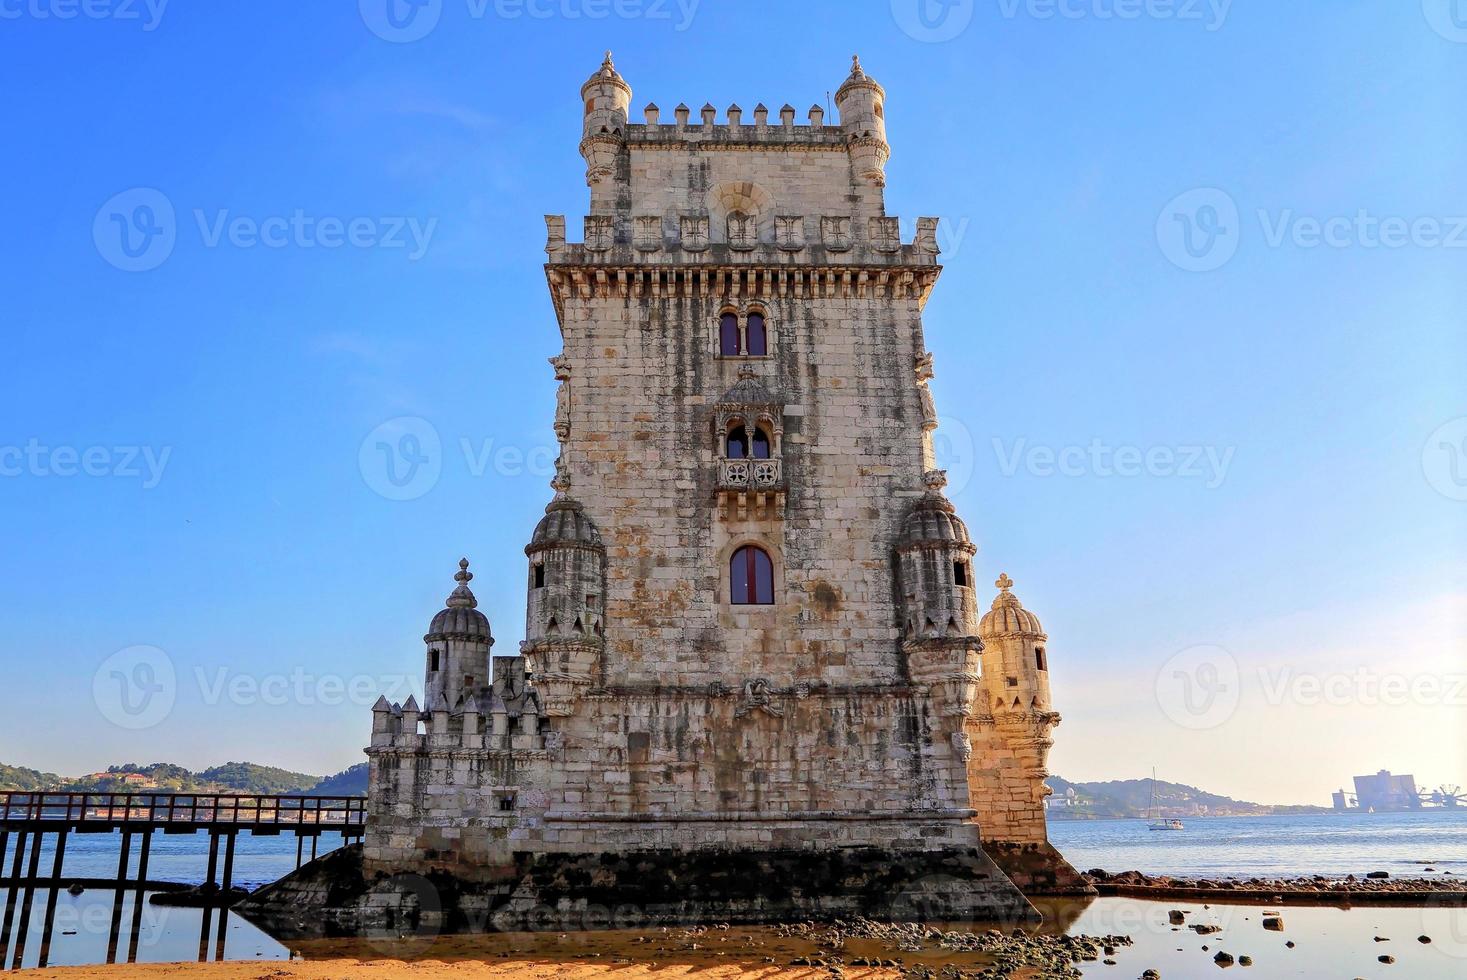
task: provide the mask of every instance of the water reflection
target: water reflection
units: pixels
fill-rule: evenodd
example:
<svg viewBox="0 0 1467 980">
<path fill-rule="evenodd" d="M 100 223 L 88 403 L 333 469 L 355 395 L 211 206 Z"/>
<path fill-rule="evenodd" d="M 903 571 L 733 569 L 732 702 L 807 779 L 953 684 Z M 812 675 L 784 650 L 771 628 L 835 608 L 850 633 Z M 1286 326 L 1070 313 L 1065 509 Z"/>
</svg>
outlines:
<svg viewBox="0 0 1467 980">
<path fill-rule="evenodd" d="M 251 959 L 287 959 L 290 951 L 242 918 L 227 911 L 154 905 L 149 900 L 155 892 L 136 889 L 89 889 L 75 893 L 53 885 L 42 889 L 11 884 L 5 894 L 4 917 L 0 924 L 0 970 L 105 963 L 208 961 Z"/>
</svg>

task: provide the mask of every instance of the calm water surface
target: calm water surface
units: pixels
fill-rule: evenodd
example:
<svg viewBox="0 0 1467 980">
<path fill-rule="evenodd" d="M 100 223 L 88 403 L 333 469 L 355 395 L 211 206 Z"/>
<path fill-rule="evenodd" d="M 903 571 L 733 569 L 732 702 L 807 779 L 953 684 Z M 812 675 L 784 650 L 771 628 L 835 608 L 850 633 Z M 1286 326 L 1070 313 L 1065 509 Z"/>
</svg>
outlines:
<svg viewBox="0 0 1467 980">
<path fill-rule="evenodd" d="M 1430 877 L 1451 872 L 1453 877 L 1467 877 L 1467 808 L 1454 811 L 1434 811 L 1400 814 L 1334 814 L 1311 816 L 1231 818 L 1189 818 L 1182 832 L 1151 832 L 1142 820 L 1050 821 L 1051 842 L 1079 869 L 1102 868 L 1111 872 L 1135 870 L 1153 874 L 1212 877 L 1363 874 L 1380 869 L 1395 876 Z"/>
<path fill-rule="evenodd" d="M 1284 908 L 1285 932 L 1264 932 L 1260 907 L 1102 899 L 1087 903 L 1046 903 L 1047 931 L 1131 935 L 1137 945 L 1117 950 L 1115 965 L 1082 964 L 1085 976 L 1132 978 L 1153 967 L 1168 979 L 1217 976 L 1211 957 L 1218 950 L 1254 958 L 1249 977 L 1467 977 L 1467 910 L 1446 908 Z M 62 890 L 55 895 L 49 944 L 43 948 L 49 894 L 39 890 L 26 916 L 18 893 L 0 951 L 0 969 L 39 965 L 43 954 L 50 965 L 228 959 L 433 957 L 479 959 L 532 954 L 556 961 L 587 956 L 646 959 L 652 952 L 639 933 L 447 937 L 426 943 L 337 941 L 281 944 L 236 914 L 225 917 L 222 930 L 217 913 L 136 904 L 134 896 L 93 889 L 75 897 Z M 1342 874 L 1386 870 L 1394 875 L 1467 876 L 1467 817 L 1464 813 L 1193 819 L 1181 833 L 1149 832 L 1142 821 L 1052 822 L 1051 835 L 1057 847 L 1078 866 L 1165 874 L 1224 875 Z M 295 867 L 295 839 L 239 837 L 234 880 L 249 888 L 275 880 Z M 154 836 L 148 879 L 198 883 L 207 863 L 208 836 Z M 118 837 L 72 835 L 65 858 L 65 877 L 110 878 L 116 871 Z M 743 929 L 759 945 L 757 955 L 730 949 L 718 962 L 727 964 L 747 955 L 751 965 L 763 965 L 764 955 L 788 956 L 786 945 L 766 931 Z M 1169 925 L 1167 911 L 1187 909 L 1189 922 L 1215 922 L 1224 931 L 1205 937 Z M 658 962 L 714 962 L 704 953 L 666 949 L 655 954 Z M 935 966 L 947 961 L 939 950 L 915 958 Z M 340 843 L 338 838 L 322 838 L 319 854 Z M 1391 954 L 1398 961 L 1388 968 L 1376 959 Z M 18 949 L 22 919 L 26 922 L 24 950 Z M 0 888 L 0 912 L 10 893 Z M 1421 934 L 1433 937 L 1429 946 L 1416 941 Z M 47 849 L 41 867 L 51 866 Z"/>
</svg>

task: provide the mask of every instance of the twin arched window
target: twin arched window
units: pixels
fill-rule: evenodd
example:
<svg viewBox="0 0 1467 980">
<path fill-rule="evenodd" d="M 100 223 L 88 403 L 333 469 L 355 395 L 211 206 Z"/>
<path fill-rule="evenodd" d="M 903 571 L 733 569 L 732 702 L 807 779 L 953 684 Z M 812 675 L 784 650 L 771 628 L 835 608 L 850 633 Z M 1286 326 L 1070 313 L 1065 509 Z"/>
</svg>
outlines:
<svg viewBox="0 0 1467 980">
<path fill-rule="evenodd" d="M 721 356 L 768 356 L 768 341 L 767 330 L 763 314 L 758 312 L 749 312 L 741 325 L 738 315 L 730 311 L 722 314 L 720 318 L 719 339 Z"/>
<path fill-rule="evenodd" d="M 762 549 L 752 544 L 737 548 L 730 560 L 730 602 L 735 605 L 770 605 L 774 604 L 773 589 L 773 567 L 771 557 Z"/>
<path fill-rule="evenodd" d="M 735 424 L 727 434 L 725 445 L 726 459 L 771 459 L 771 447 L 769 437 L 763 429 L 756 427 L 750 429 L 741 424 Z"/>
</svg>

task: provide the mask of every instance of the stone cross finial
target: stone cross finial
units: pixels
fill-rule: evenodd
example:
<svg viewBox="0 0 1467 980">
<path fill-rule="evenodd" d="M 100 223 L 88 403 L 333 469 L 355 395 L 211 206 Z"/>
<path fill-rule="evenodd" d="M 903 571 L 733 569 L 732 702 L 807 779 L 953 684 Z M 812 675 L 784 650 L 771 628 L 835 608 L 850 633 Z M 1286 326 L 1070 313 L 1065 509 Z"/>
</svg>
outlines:
<svg viewBox="0 0 1467 980">
<path fill-rule="evenodd" d="M 455 581 L 466 584 L 474 577 L 472 573 L 468 572 L 469 562 L 467 558 L 461 558 L 459 564 L 459 570 L 454 577 Z"/>
<path fill-rule="evenodd" d="M 1011 590 L 1014 584 L 1013 580 L 1004 572 L 994 584 L 1003 591 L 1007 592 Z"/>
<path fill-rule="evenodd" d="M 863 72 L 858 55 L 853 54 L 852 59 L 852 68 L 851 73 L 855 76 L 859 76 L 863 74 Z"/>
<path fill-rule="evenodd" d="M 605 54 L 602 67 L 606 69 L 610 69 L 614 71 L 614 66 L 612 58 L 612 52 L 608 49 Z"/>
<path fill-rule="evenodd" d="M 459 570 L 453 577 L 458 584 L 447 600 L 447 605 L 451 608 L 473 608 L 477 606 L 477 600 L 468 587 L 468 583 L 474 577 L 472 573 L 468 571 L 469 562 L 467 558 L 462 558 L 459 563 Z"/>
</svg>

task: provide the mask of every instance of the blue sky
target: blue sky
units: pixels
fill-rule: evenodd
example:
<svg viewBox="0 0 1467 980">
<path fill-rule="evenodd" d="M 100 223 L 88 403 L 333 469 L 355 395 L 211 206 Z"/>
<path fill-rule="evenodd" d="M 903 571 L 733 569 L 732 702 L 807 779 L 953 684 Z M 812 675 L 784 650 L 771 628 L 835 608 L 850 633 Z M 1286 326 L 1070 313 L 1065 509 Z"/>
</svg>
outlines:
<svg viewBox="0 0 1467 980">
<path fill-rule="evenodd" d="M 545 213 L 584 214 L 578 87 L 609 47 L 642 106 L 822 105 L 856 53 L 888 91 L 888 213 L 942 216 L 945 272 L 925 315 L 954 498 L 978 537 L 980 582 L 1006 571 L 1048 628 L 1060 727 L 1052 767 L 1072 780 L 1161 774 L 1252 799 L 1315 802 L 1354 773 L 1386 768 L 1467 784 L 1467 370 L 1466 12 L 1446 1 L 1269 3 L 989 0 L 916 10 L 915 2 L 440 1 L 394 29 L 377 3 L 95 3 L 84 16 L 65 0 L 5 0 L 0 6 L 6 234 L 0 241 L 5 383 L 0 389 L 0 668 L 12 679 L 0 726 L 0 760 L 74 773 L 126 760 L 204 765 L 243 758 L 325 773 L 359 761 L 375 690 L 421 670 L 421 636 L 465 554 L 503 652 L 515 651 L 523 622 L 523 543 L 546 501 L 558 335 L 542 272 Z M 401 417 L 426 420 L 437 482 L 413 500 L 384 497 L 374 429 Z M 158 718 L 119 714 L 114 675 L 162 687 L 174 676 Z M 387 442 L 426 432 L 389 423 Z M 129 258 L 116 219 L 141 249 Z M 1140 472 L 1113 473 L 1115 453 Z"/>
</svg>

